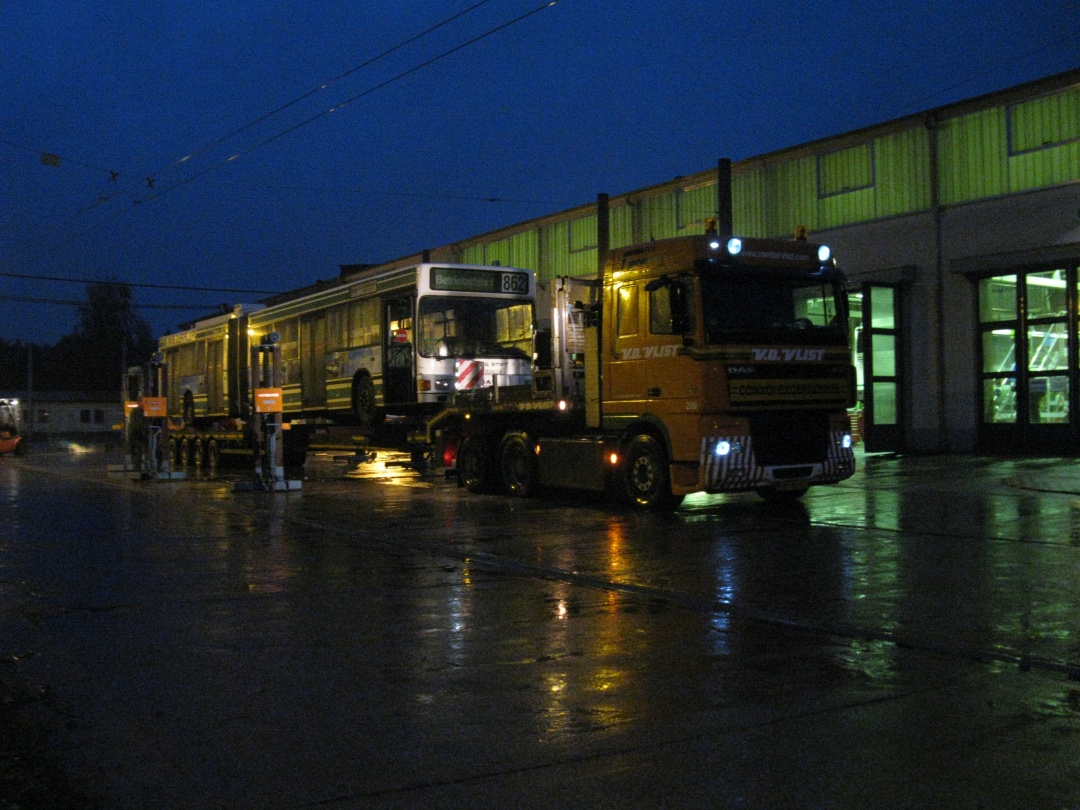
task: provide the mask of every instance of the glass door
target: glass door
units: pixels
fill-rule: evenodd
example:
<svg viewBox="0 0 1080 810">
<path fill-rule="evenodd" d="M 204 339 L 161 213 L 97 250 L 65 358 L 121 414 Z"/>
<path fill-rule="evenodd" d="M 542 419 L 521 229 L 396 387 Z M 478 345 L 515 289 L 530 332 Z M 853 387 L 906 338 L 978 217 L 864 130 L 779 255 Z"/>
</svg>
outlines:
<svg viewBox="0 0 1080 810">
<path fill-rule="evenodd" d="M 867 283 L 862 286 L 862 321 L 861 350 L 863 365 L 864 445 L 867 452 L 903 451 L 904 447 L 903 423 L 902 368 L 900 352 L 900 318 L 898 289 L 894 287 Z"/>
<path fill-rule="evenodd" d="M 1056 268 L 990 277 L 979 281 L 979 307 L 981 342 L 982 410 L 981 444 L 994 452 L 1060 452 L 1075 445 L 1077 384 L 1077 275 L 1074 268 Z"/>
</svg>

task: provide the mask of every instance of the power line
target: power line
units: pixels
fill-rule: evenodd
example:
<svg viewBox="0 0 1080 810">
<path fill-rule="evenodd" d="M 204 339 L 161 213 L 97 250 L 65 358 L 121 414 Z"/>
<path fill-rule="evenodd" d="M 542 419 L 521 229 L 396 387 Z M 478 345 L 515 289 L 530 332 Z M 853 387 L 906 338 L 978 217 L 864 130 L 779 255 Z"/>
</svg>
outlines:
<svg viewBox="0 0 1080 810">
<path fill-rule="evenodd" d="M 309 192 L 331 194 L 365 195 L 433 199 L 474 202 L 521 204 L 556 206 L 562 204 L 555 201 L 462 195 L 434 192 L 388 191 L 376 189 L 354 188 L 339 188 L 278 184 L 259 184 L 243 183 L 243 187 L 249 189 Z M 238 185 L 226 182 L 227 185 Z"/>
<path fill-rule="evenodd" d="M 492 0 L 480 0 L 471 6 L 443 20 L 422 32 L 402 41 L 312 89 L 249 122 L 186 156 L 175 161 L 165 168 L 172 168 L 205 153 L 214 147 L 223 143 L 285 110 L 359 71 L 379 61 L 410 44 L 419 40 L 461 18 Z"/>
<path fill-rule="evenodd" d="M 73 159 L 68 156 L 54 153 L 41 149 L 37 149 L 0 137 L 0 143 L 7 145 L 20 150 L 40 155 L 43 164 L 54 167 L 59 167 L 63 163 L 69 163 L 110 175 L 110 179 L 115 182 L 119 179 L 120 173 L 109 169 Z"/>
<path fill-rule="evenodd" d="M 363 91 L 317 114 L 295 124 L 239 152 L 165 188 L 160 193 L 151 195 L 135 202 L 149 202 L 196 180 L 239 158 L 247 155 L 275 141 L 333 113 L 354 102 L 374 93 L 485 39 L 533 16 L 557 4 L 560 0 L 546 0 L 546 2 L 519 16 L 470 39 Z"/>
<path fill-rule="evenodd" d="M 184 163 L 206 152 L 319 92 L 325 90 L 338 82 L 467 15 L 492 0 L 480 0 L 471 6 L 447 18 L 419 33 L 402 41 L 268 112 L 256 118 L 175 161 L 156 173 L 146 176 L 151 188 L 154 175 Z M 68 156 L 32 147 L 0 137 L 0 143 L 40 156 L 43 164 L 59 168 L 62 163 L 69 163 L 107 174 L 114 183 L 122 176 L 120 172 L 73 159 Z M 84 213 L 117 195 L 104 196 L 78 213 Z"/>
<path fill-rule="evenodd" d="M 991 75 L 1000 70 L 1005 63 L 997 63 L 991 67 L 979 73 L 966 78 L 919 100 L 908 103 L 897 111 L 893 117 L 897 117 L 906 113 L 922 111 L 926 105 L 962 87 Z M 1038 48 L 1007 60 L 1007 64 L 1017 63 L 1037 54 L 1075 38 L 1080 37 L 1080 30 L 1075 30 L 1070 33 L 1052 41 L 1043 44 Z"/>
<path fill-rule="evenodd" d="M 542 5 L 457 46 L 312 117 L 286 129 L 187 178 L 174 183 L 156 194 L 133 200 L 135 207 L 153 201 L 176 189 L 189 184 L 211 172 L 339 109 L 398 81 L 426 67 L 557 4 L 560 0 L 549 0 Z M 490 1 L 480 0 L 471 6 L 416 35 L 405 40 L 338 76 L 235 130 L 227 135 L 165 167 L 165 171 L 183 163 L 288 108 L 363 68 L 416 41 L 462 17 Z M 129 209 L 123 209 L 114 215 L 93 223 L 86 228 L 70 234 L 68 238 L 50 246 L 51 250 L 65 245 L 128 214 Z M 118 196 L 120 192 L 109 195 L 101 196 L 97 201 L 81 209 L 76 216 L 80 216 Z M 149 188 L 154 188 L 154 175 L 145 178 Z M 114 171 L 91 167 L 109 173 L 114 181 L 119 175 Z M 500 198 L 483 198 L 484 202 L 505 202 Z M 44 254 L 39 253 L 26 260 L 33 263 Z M 10 144 L 29 151 L 28 147 Z"/>
<path fill-rule="evenodd" d="M 243 288 L 222 288 L 198 286 L 175 285 L 144 283 L 99 279 L 91 279 L 4 272 L 0 272 L 0 277 L 67 283 L 113 285 L 142 288 L 204 292 L 216 292 L 258 294 L 272 295 L 279 294 L 281 290 L 259 290 Z"/>
<path fill-rule="evenodd" d="M 0 301 L 3 301 L 41 305 L 88 306 L 88 301 L 72 299 L 62 299 L 22 296 L 0 295 Z M 199 304 L 195 305 L 179 304 L 146 304 L 130 303 L 131 307 L 137 309 L 172 310 L 186 311 L 220 309 L 218 305 Z"/>
</svg>

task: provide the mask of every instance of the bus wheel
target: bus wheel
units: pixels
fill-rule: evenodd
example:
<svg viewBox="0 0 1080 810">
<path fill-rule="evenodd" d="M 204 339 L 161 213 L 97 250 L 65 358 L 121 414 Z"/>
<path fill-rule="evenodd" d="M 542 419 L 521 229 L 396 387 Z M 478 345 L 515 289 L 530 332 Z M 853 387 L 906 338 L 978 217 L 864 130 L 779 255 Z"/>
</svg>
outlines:
<svg viewBox="0 0 1080 810">
<path fill-rule="evenodd" d="M 509 494 L 520 497 L 528 497 L 535 493 L 537 486 L 536 457 L 532 443 L 526 434 L 514 432 L 506 435 L 503 439 L 499 456 L 499 465 L 503 486 Z"/>
<path fill-rule="evenodd" d="M 374 384 L 370 376 L 365 373 L 354 378 L 352 394 L 352 407 L 354 416 L 362 426 L 369 427 L 375 422 L 376 414 L 376 396 Z"/>
<path fill-rule="evenodd" d="M 650 434 L 637 434 L 628 444 L 624 452 L 623 469 L 623 481 L 626 494 L 632 504 L 637 507 L 654 511 L 674 509 L 681 503 L 682 498 L 674 496 L 671 491 L 669 467 L 667 455 L 661 443 Z"/>
<path fill-rule="evenodd" d="M 489 451 L 488 443 L 476 435 L 465 439 L 460 448 L 457 461 L 458 476 L 463 486 L 472 493 L 483 493 L 490 492 L 493 488 L 493 476 L 491 455 Z"/>
</svg>

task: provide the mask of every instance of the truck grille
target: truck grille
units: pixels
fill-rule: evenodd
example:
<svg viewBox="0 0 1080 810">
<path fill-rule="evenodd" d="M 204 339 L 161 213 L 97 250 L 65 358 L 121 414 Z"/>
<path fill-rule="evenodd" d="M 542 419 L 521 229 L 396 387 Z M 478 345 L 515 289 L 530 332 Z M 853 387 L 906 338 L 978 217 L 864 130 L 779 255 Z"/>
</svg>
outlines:
<svg viewBox="0 0 1080 810">
<path fill-rule="evenodd" d="M 764 412 L 751 415 L 749 421 L 755 456 L 758 464 L 764 466 L 821 463 L 827 458 L 829 441 L 829 421 L 827 413 L 788 411 L 784 412 Z"/>
</svg>

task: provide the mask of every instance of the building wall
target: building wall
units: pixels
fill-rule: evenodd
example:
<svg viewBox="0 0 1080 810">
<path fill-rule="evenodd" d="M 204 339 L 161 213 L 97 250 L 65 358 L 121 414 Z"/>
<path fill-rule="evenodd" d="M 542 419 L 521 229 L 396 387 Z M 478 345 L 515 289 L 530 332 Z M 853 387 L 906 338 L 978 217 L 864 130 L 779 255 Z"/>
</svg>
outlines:
<svg viewBox="0 0 1080 810">
<path fill-rule="evenodd" d="M 32 407 L 33 422 L 25 421 L 24 430 L 31 430 L 35 436 L 54 435 L 74 436 L 84 434 L 106 435 L 114 433 L 114 426 L 124 422 L 123 406 L 117 402 L 87 401 L 60 401 L 48 399 L 46 394 L 34 399 Z"/>
<path fill-rule="evenodd" d="M 1057 259 L 1080 258 L 1080 69 L 977 98 L 735 163 L 731 166 L 734 231 L 745 236 L 790 237 L 798 226 L 807 226 L 815 240 L 829 243 L 855 288 L 869 282 L 899 286 L 903 319 L 901 341 L 905 447 L 917 451 L 961 451 L 976 448 L 980 433 L 976 276 Z M 437 260 L 508 264 L 535 270 L 541 282 L 558 275 L 587 276 L 597 273 L 597 205 L 585 205 L 428 251 Z M 717 170 L 708 167 L 668 182 L 609 198 L 610 247 L 701 232 L 717 209 Z M 1074 415 L 1074 436 L 1080 436 L 1080 413 Z"/>
</svg>

